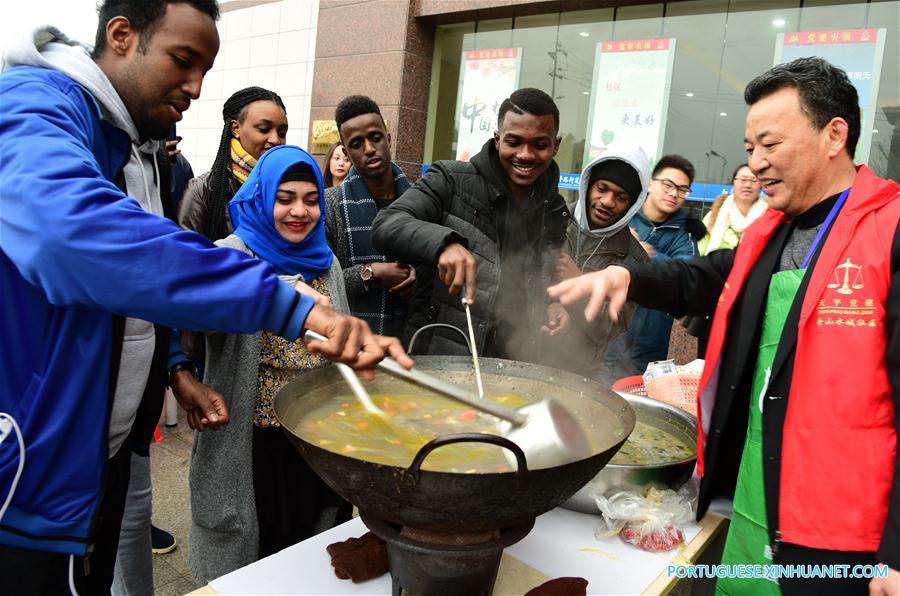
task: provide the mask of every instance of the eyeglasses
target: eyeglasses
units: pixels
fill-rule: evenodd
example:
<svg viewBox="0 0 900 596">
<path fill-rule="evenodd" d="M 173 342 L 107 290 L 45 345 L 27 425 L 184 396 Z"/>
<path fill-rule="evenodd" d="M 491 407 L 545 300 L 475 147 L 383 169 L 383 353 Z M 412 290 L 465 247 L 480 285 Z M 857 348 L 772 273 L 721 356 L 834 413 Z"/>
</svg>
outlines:
<svg viewBox="0 0 900 596">
<path fill-rule="evenodd" d="M 758 182 L 758 179 L 755 177 L 739 176 L 734 178 L 733 182 L 737 183 L 738 182 L 749 184 L 754 184 Z"/>
<path fill-rule="evenodd" d="M 679 198 L 685 198 L 689 196 L 690 192 L 690 186 L 679 186 L 672 181 L 666 178 L 653 178 L 653 180 L 659 182 L 662 186 L 666 193 L 676 193 Z"/>
</svg>

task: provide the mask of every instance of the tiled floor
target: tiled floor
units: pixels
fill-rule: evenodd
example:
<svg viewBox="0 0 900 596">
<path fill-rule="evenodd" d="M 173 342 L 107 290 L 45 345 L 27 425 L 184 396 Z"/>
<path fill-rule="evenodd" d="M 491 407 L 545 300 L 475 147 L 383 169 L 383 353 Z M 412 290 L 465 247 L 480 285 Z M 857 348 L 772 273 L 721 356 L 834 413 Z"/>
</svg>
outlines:
<svg viewBox="0 0 900 596">
<path fill-rule="evenodd" d="M 191 519 L 188 480 L 192 439 L 192 432 L 187 425 L 183 411 L 179 407 L 179 421 L 176 427 L 171 428 L 159 427 L 164 440 L 151 446 L 151 473 L 153 485 L 153 524 L 175 535 L 178 546 L 172 553 L 154 556 L 154 588 L 157 596 L 181 595 L 200 587 L 191 576 L 187 566 L 188 546 Z"/>
</svg>

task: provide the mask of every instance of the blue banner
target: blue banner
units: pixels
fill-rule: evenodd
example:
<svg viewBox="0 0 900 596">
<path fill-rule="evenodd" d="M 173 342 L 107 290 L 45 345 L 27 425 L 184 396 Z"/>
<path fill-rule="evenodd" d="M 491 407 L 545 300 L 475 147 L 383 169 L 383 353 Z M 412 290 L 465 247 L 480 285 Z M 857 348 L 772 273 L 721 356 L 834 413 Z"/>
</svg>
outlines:
<svg viewBox="0 0 900 596">
<path fill-rule="evenodd" d="M 560 190 L 578 190 L 579 188 L 580 173 L 561 173 L 558 186 Z"/>
</svg>

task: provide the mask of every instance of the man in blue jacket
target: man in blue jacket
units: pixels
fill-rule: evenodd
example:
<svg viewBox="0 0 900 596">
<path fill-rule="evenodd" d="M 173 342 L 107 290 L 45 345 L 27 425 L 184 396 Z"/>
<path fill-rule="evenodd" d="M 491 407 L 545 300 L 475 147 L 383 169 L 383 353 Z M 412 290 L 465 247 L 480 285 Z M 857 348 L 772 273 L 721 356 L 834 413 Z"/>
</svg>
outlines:
<svg viewBox="0 0 900 596">
<path fill-rule="evenodd" d="M 698 255 L 698 242 L 706 233 L 703 223 L 689 215 L 683 208 L 690 190 L 695 171 L 690 161 L 680 155 L 670 154 L 660 158 L 653 169 L 647 197 L 642 209 L 633 218 L 630 223 L 633 233 L 652 260 L 689 258 Z M 611 343 L 607 355 L 607 364 L 614 379 L 644 373 L 649 362 L 667 359 L 673 317 L 664 312 L 638 307 L 627 333 Z"/>
<path fill-rule="evenodd" d="M 0 504 L 0 575 L 4 592 L 19 594 L 108 593 L 129 472 L 130 449 L 121 449 L 129 432 L 160 411 L 147 405 L 161 374 L 165 383 L 169 327 L 247 333 L 265 328 L 293 341 L 308 327 L 330 338 L 325 342 L 311 342 L 310 348 L 366 370 L 389 351 L 410 366 L 397 342 L 373 336 L 365 322 L 337 313 L 281 282 L 267 263 L 218 247 L 164 219 L 159 192 L 158 142 L 200 93 L 203 76 L 211 67 L 219 46 L 215 0 L 108 0 L 101 6 L 94 56 L 51 27 L 36 30 L 31 41 L 8 51 L 0 81 L 0 285 L 5 293 L 0 313 Z M 228 420 L 220 400 L 175 367 L 168 381 L 178 391 L 194 425 L 217 427 Z"/>
</svg>

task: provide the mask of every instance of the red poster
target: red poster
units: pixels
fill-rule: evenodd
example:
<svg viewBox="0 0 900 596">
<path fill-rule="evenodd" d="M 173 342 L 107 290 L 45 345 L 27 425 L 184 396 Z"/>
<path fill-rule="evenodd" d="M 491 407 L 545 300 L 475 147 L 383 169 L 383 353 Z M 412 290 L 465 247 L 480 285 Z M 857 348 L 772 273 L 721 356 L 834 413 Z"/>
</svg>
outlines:
<svg viewBox="0 0 900 596">
<path fill-rule="evenodd" d="M 827 44 L 856 43 L 873 43 L 877 41 L 878 35 L 878 29 L 855 29 L 851 30 L 828 30 L 784 33 L 784 45 L 806 45 Z"/>
<path fill-rule="evenodd" d="M 623 52 L 646 51 L 669 50 L 670 38 L 662 38 L 660 39 L 632 40 L 614 41 L 603 42 L 600 51 L 603 52 Z"/>
</svg>

